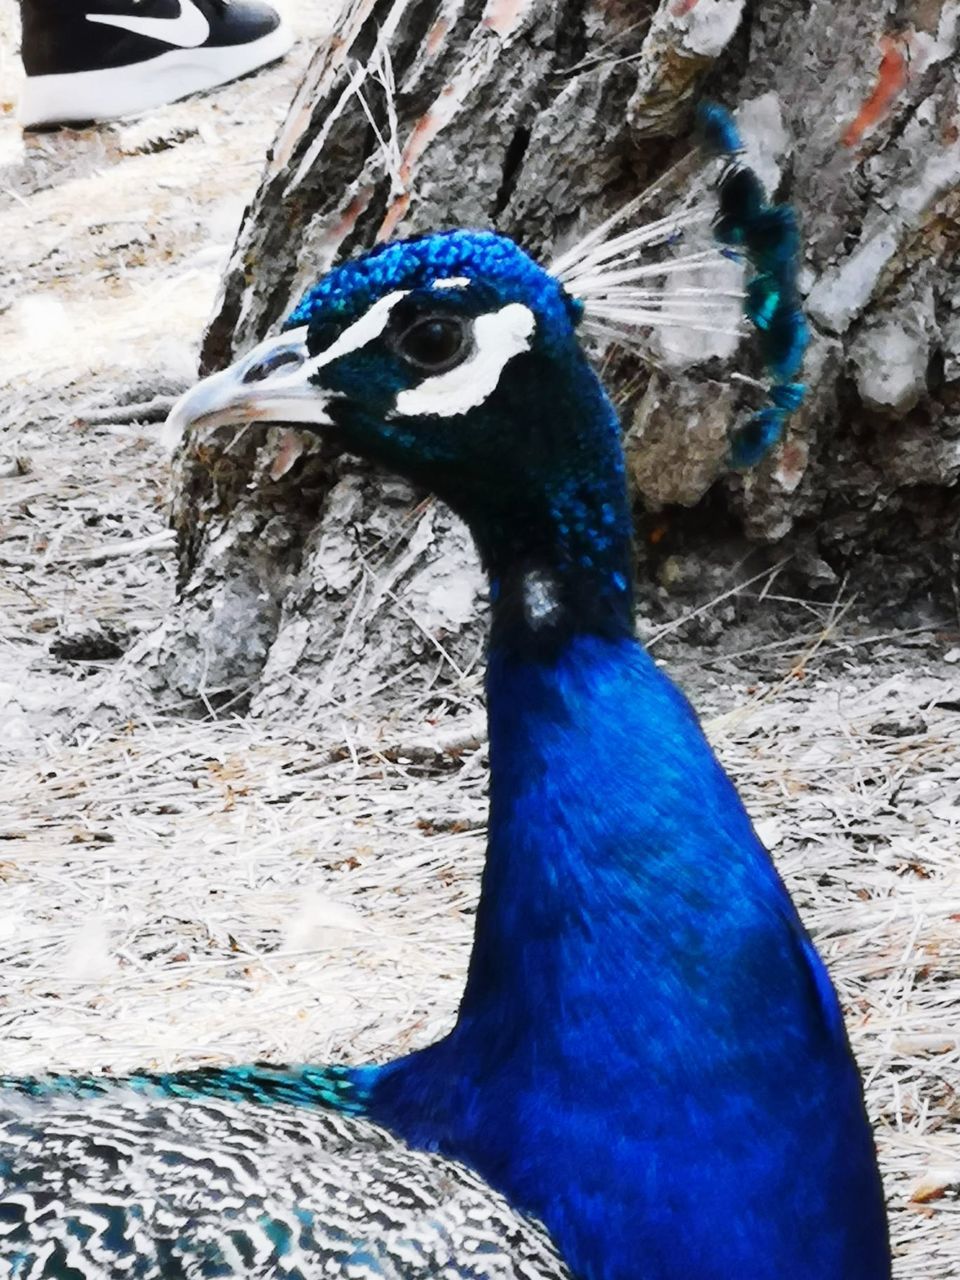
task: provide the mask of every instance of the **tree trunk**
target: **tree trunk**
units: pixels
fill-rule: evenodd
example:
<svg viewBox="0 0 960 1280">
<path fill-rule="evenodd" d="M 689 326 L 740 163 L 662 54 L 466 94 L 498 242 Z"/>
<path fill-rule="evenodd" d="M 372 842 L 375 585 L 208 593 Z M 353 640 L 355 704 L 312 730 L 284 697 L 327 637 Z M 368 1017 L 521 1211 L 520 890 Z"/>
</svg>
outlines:
<svg viewBox="0 0 960 1280">
<path fill-rule="evenodd" d="M 642 610 L 669 617 L 755 543 L 752 567 L 786 555 L 807 589 L 828 586 L 856 567 L 867 587 L 900 600 L 926 592 L 947 603 L 960 549 L 960 225 L 957 4 L 942 0 L 590 0 L 351 0 L 334 38 L 317 52 L 271 152 L 224 279 L 222 300 L 203 347 L 204 370 L 221 367 L 276 326 L 312 282 L 334 262 L 386 238 L 454 225 L 498 228 L 539 256 L 597 221 L 687 151 L 693 103 L 705 93 L 735 107 L 752 156 L 771 193 L 798 206 L 807 242 L 802 279 L 814 336 L 805 374 L 811 393 L 775 454 L 750 474 L 731 473 L 725 457 L 732 398 L 717 363 L 654 373 L 620 356 L 614 366 L 637 500 Z M 318 714 L 324 705 L 367 704 L 399 678 L 429 701 L 453 696 L 483 643 L 477 608 L 485 588 L 465 531 L 444 508 L 302 432 L 234 431 L 186 448 L 180 455 L 174 504 L 183 594 L 165 627 L 127 656 L 126 674 L 163 702 L 248 705 L 260 713 Z"/>
</svg>

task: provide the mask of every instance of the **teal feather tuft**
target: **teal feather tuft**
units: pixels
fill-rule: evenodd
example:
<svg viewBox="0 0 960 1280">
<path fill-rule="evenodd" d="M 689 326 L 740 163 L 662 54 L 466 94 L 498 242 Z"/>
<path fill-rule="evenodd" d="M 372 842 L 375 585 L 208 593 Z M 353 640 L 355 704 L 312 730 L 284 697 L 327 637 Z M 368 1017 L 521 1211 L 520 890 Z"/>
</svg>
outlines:
<svg viewBox="0 0 960 1280">
<path fill-rule="evenodd" d="M 754 414 L 742 425 L 731 432 L 730 455 L 730 464 L 737 469 L 752 468 L 760 462 L 781 439 L 785 428 L 786 414 L 782 409 L 775 407 L 765 407 Z"/>
</svg>

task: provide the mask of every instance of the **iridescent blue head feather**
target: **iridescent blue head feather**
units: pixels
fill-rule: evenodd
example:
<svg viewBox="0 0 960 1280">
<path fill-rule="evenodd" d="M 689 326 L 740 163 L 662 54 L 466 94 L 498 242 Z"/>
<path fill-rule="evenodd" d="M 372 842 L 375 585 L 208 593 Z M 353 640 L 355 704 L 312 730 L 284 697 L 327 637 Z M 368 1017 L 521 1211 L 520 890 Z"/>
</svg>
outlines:
<svg viewBox="0 0 960 1280">
<path fill-rule="evenodd" d="M 394 290 L 427 290 L 435 300 L 438 281 L 469 281 L 472 310 L 489 309 L 522 300 L 535 309 L 543 323 L 542 340 L 567 340 L 582 314 L 582 306 L 511 239 L 486 231 L 453 230 L 386 244 L 363 256 L 335 267 L 307 292 L 283 327 L 288 330 L 303 325 L 330 325 L 323 337 L 335 336 L 337 326 L 344 327 L 364 314 L 375 301 Z M 454 301 L 461 289 L 450 288 Z"/>
</svg>

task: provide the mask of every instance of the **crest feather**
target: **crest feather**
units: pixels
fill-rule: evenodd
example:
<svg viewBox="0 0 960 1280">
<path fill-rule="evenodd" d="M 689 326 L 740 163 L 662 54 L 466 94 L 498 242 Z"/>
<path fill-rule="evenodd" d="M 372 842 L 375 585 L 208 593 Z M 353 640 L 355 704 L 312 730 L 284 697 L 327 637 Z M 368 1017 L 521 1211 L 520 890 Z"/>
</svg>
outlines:
<svg viewBox="0 0 960 1280">
<path fill-rule="evenodd" d="M 781 440 L 788 416 L 803 402 L 804 388 L 796 379 L 809 338 L 796 283 L 801 242 L 795 211 L 789 204 L 771 204 L 760 180 L 744 159 L 744 147 L 732 116 L 718 104 L 706 103 L 698 111 L 700 146 L 556 258 L 548 270 L 583 307 L 582 330 L 604 341 L 618 343 L 652 364 L 682 365 L 733 354 L 742 339 L 752 334 L 764 367 L 764 381 L 742 376 L 740 381 L 763 390 L 767 401 L 731 432 L 731 463 L 736 466 L 754 465 Z M 675 209 L 641 225 L 631 225 L 643 208 L 661 203 L 670 191 L 684 191 Z"/>
</svg>

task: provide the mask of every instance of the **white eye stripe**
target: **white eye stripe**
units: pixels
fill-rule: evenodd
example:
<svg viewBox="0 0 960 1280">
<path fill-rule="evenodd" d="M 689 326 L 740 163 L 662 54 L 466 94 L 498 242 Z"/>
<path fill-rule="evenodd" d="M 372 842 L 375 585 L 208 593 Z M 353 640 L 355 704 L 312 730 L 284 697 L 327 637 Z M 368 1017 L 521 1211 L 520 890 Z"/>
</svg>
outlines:
<svg viewBox="0 0 960 1280">
<path fill-rule="evenodd" d="M 466 412 L 483 403 L 498 385 L 502 371 L 513 357 L 529 349 L 536 322 L 533 312 L 521 303 L 511 303 L 495 313 L 479 316 L 474 323 L 474 351 L 466 361 L 444 373 L 425 379 L 418 386 L 398 393 L 394 413 L 405 417 L 422 416 L 452 417 Z"/>
<path fill-rule="evenodd" d="M 452 278 L 439 279 L 434 281 L 430 287 L 435 290 L 460 289 L 469 287 L 471 282 L 469 278 L 463 277 L 450 277 Z"/>
<path fill-rule="evenodd" d="M 392 310 L 404 298 L 408 296 L 409 290 L 393 292 L 381 298 L 363 315 L 351 325 L 325 350 L 306 363 L 304 373 L 308 377 L 321 368 L 344 355 L 354 352 L 369 344 L 382 334 L 388 324 Z"/>
</svg>

